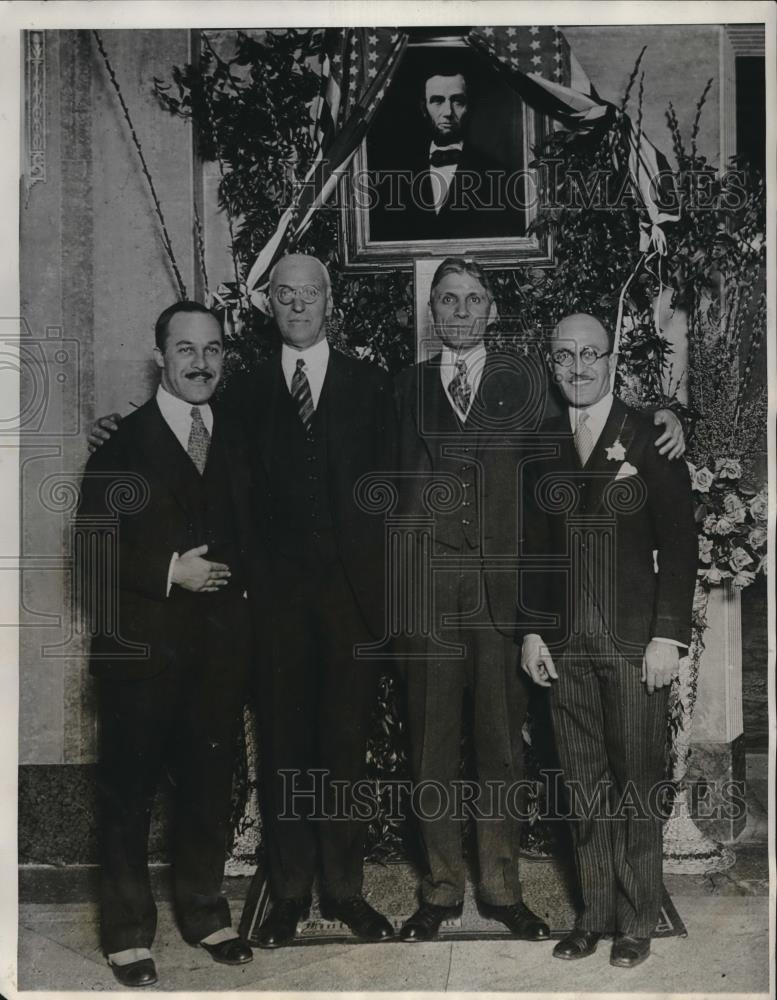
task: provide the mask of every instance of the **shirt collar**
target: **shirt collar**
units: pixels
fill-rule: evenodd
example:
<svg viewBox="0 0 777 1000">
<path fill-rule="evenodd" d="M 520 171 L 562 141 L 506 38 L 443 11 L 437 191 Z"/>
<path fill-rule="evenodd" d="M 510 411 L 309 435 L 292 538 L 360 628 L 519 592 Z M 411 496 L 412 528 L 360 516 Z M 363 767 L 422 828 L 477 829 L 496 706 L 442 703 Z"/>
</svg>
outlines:
<svg viewBox="0 0 777 1000">
<path fill-rule="evenodd" d="M 589 417 L 589 425 L 597 428 L 601 431 L 609 415 L 613 401 L 613 396 L 612 392 L 608 392 L 604 397 L 588 407 L 569 407 L 569 418 L 571 428 L 574 434 L 581 414 L 585 412 Z"/>
<path fill-rule="evenodd" d="M 461 351 L 457 352 L 448 347 L 444 346 L 442 351 L 441 362 L 441 367 L 446 368 L 454 368 L 458 361 L 463 361 L 466 365 L 469 372 L 482 367 L 485 363 L 487 355 L 485 344 L 481 341 L 480 343 L 465 351 Z"/>
<path fill-rule="evenodd" d="M 282 347 L 281 360 L 284 371 L 293 373 L 299 359 L 303 359 L 307 368 L 318 370 L 324 370 L 327 366 L 330 350 L 328 341 L 325 336 L 321 341 L 301 351 L 290 347 L 284 343 Z"/>
</svg>

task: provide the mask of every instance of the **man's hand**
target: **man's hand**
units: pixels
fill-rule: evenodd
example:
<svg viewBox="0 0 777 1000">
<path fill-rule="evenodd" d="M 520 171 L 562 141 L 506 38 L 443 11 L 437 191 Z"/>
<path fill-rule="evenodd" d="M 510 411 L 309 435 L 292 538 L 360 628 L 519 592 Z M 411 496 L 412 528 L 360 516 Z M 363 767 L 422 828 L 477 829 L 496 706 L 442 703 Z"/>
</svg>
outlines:
<svg viewBox="0 0 777 1000">
<path fill-rule="evenodd" d="M 120 414 L 113 413 L 108 415 L 98 418 L 92 426 L 87 437 L 90 452 L 94 452 L 106 441 L 110 439 L 112 433 L 118 430 L 118 424 L 122 418 Z"/>
<path fill-rule="evenodd" d="M 551 687 L 551 680 L 558 680 L 558 675 L 548 650 L 539 635 L 531 634 L 524 637 L 521 658 L 521 668 L 538 686 Z"/>
<path fill-rule="evenodd" d="M 228 565 L 209 561 L 201 557 L 209 550 L 206 544 L 187 551 L 177 559 L 173 568 L 171 582 L 188 590 L 196 592 L 214 592 L 227 585 L 231 575 Z"/>
<path fill-rule="evenodd" d="M 653 421 L 655 426 L 664 426 L 664 431 L 655 442 L 660 454 L 665 455 L 671 460 L 681 457 L 685 451 L 685 441 L 682 423 L 672 410 L 664 408 L 655 412 Z"/>
<path fill-rule="evenodd" d="M 670 685 L 673 679 L 679 675 L 679 648 L 673 644 L 651 640 L 646 648 L 642 664 L 642 681 L 646 683 L 649 695 L 653 693 L 655 689 Z"/>
</svg>

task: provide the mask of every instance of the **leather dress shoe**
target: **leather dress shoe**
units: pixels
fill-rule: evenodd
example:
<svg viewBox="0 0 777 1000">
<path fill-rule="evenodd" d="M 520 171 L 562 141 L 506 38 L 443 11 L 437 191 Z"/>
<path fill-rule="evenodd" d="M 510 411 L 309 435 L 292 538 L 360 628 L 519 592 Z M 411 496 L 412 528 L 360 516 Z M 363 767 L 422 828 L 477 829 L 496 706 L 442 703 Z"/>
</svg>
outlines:
<svg viewBox="0 0 777 1000">
<path fill-rule="evenodd" d="M 253 952 L 247 943 L 238 937 L 219 942 L 215 944 L 210 944 L 203 941 L 199 942 L 200 946 L 206 950 L 216 962 L 227 965 L 243 965 L 253 960 Z"/>
<path fill-rule="evenodd" d="M 121 965 L 109 963 L 114 976 L 123 987 L 141 987 L 154 985 L 158 982 L 155 964 L 152 958 L 147 958 L 128 963 Z"/>
<path fill-rule="evenodd" d="M 556 944 L 553 950 L 554 957 L 566 960 L 574 960 L 588 957 L 595 952 L 599 941 L 602 937 L 601 933 L 578 928 L 575 928 Z"/>
<path fill-rule="evenodd" d="M 399 933 L 400 940 L 407 942 L 425 942 L 435 938 L 441 925 L 445 920 L 455 918 L 462 914 L 462 903 L 450 906 L 441 906 L 423 902 L 416 911 L 403 925 Z"/>
<path fill-rule="evenodd" d="M 610 960 L 612 966 L 627 968 L 632 968 L 642 963 L 650 955 L 651 938 L 638 938 L 623 934 L 617 936 L 613 944 Z"/>
<path fill-rule="evenodd" d="M 361 895 L 341 900 L 336 900 L 321 898 L 319 906 L 321 915 L 325 920 L 338 920 L 347 925 L 354 935 L 366 941 L 379 942 L 393 938 L 394 930 L 387 918 L 374 909 Z"/>
<path fill-rule="evenodd" d="M 501 922 L 509 929 L 513 936 L 521 940 L 532 941 L 539 941 L 548 940 L 550 936 L 550 927 L 535 914 L 523 902 L 517 902 L 509 905 L 501 906 L 481 903 L 479 908 L 483 916 Z"/>
<path fill-rule="evenodd" d="M 308 901 L 297 899 L 283 899 L 277 901 L 273 904 L 269 914 L 261 926 L 257 936 L 257 944 L 263 948 L 278 948 L 290 943 L 295 937 L 298 923 L 308 917 L 310 905 Z"/>
</svg>

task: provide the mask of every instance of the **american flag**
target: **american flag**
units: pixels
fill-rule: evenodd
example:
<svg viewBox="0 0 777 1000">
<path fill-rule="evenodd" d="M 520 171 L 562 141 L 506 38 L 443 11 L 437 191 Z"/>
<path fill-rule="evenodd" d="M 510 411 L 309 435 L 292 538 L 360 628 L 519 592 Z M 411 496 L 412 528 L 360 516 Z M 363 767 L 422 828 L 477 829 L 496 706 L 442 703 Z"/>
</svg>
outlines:
<svg viewBox="0 0 777 1000">
<path fill-rule="evenodd" d="M 283 214 L 273 235 L 260 252 L 246 279 L 248 293 L 263 286 L 274 263 L 297 243 L 308 227 L 315 213 L 331 197 L 363 138 L 393 78 L 407 43 L 407 34 L 395 28 L 339 28 L 324 31 L 321 58 L 321 90 L 311 107 L 311 135 L 316 146 L 313 163 L 290 205 Z"/>
<path fill-rule="evenodd" d="M 480 27 L 473 28 L 470 37 L 479 38 L 486 42 L 499 60 L 512 69 L 519 69 L 525 73 L 534 73 L 563 85 L 574 85 L 572 79 L 573 57 L 566 39 L 557 26 L 507 26 Z"/>
<path fill-rule="evenodd" d="M 582 133 L 608 129 L 618 122 L 624 131 L 629 152 L 628 167 L 634 187 L 641 195 L 643 214 L 641 250 L 653 249 L 662 256 L 667 250 L 662 224 L 679 219 L 680 201 L 672 171 L 666 158 L 632 122 L 612 104 L 602 99 L 572 53 L 562 33 L 556 27 L 515 29 L 501 27 L 473 29 L 468 36 L 469 43 L 487 59 L 502 78 L 529 106 L 556 121 L 568 130 Z M 530 55 L 524 42 L 510 31 L 525 32 L 537 41 L 537 55 Z"/>
</svg>

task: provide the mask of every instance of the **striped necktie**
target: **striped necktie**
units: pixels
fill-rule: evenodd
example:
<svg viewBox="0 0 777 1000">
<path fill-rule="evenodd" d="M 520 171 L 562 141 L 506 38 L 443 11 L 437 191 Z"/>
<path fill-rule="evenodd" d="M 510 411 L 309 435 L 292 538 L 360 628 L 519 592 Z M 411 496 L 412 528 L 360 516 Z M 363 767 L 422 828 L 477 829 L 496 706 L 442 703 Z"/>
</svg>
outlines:
<svg viewBox="0 0 777 1000">
<path fill-rule="evenodd" d="M 314 411 L 314 406 L 308 379 L 305 373 L 305 360 L 301 358 L 296 361 L 296 366 L 291 383 L 291 395 L 296 402 L 301 420 L 306 431 L 309 429 Z"/>
<path fill-rule="evenodd" d="M 472 388 L 467 378 L 467 368 L 466 364 L 462 359 L 456 362 L 457 373 L 450 382 L 448 387 L 450 395 L 457 408 L 465 417 L 468 413 L 472 392 Z"/>
<path fill-rule="evenodd" d="M 190 411 L 192 422 L 187 447 L 187 452 L 201 475 L 203 475 L 207 461 L 210 442 L 210 435 L 204 423 L 199 406 L 193 406 Z"/>
<path fill-rule="evenodd" d="M 588 422 L 590 417 L 588 411 L 584 411 L 578 416 L 574 438 L 576 447 L 581 464 L 584 468 L 588 460 L 594 447 L 593 433 Z"/>
</svg>

